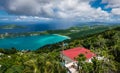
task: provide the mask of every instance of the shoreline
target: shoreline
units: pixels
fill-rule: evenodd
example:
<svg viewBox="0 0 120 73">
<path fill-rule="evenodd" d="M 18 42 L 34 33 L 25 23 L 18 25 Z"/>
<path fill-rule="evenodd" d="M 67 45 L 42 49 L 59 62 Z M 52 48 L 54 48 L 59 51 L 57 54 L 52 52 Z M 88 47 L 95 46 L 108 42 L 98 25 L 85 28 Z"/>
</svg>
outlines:
<svg viewBox="0 0 120 73">
<path fill-rule="evenodd" d="M 61 36 L 66 38 L 71 39 L 69 36 L 66 36 L 58 34 L 52 34 L 55 35 Z"/>
<path fill-rule="evenodd" d="M 31 39 L 28 40 L 28 38 L 34 38 L 34 36 L 28 36 L 28 38 L 25 36 L 23 37 L 23 36 L 19 36 L 19 37 L 13 37 L 11 38 L 9 37 L 9 38 L 0 39 L 0 41 L 2 43 L 2 40 L 4 42 L 5 41 L 7 42 L 6 40 L 8 39 L 9 41 L 8 43 L 11 43 L 12 45 L 11 47 L 3 47 L 1 46 L 1 48 L 11 48 L 14 47 L 14 48 L 17 48 L 17 50 L 23 50 L 24 49 L 25 50 L 25 49 L 34 50 L 35 49 L 35 50 L 38 49 L 46 45 L 51 45 L 51 44 L 55 44 L 64 41 L 65 40 L 71 39 L 69 37 L 66 36 L 63 36 L 58 34 L 45 34 L 45 35 L 35 35 L 35 39 L 37 39 L 36 42 L 33 41 L 34 43 L 31 43 L 37 46 L 36 47 L 30 46 L 30 48 L 27 46 L 27 48 L 23 46 L 23 47 L 17 46 L 19 44 L 20 45 L 19 41 L 20 39 L 22 40 L 23 39 L 24 39 L 24 42 L 26 39 L 27 41 L 31 41 Z M 48 35 L 48 38 L 49 38 L 49 35 L 50 37 L 53 36 L 53 37 L 56 37 L 55 40 L 57 40 L 56 38 L 58 38 L 58 41 L 54 41 L 54 38 L 51 38 L 51 39 L 46 39 L 46 37 L 41 39 L 43 39 L 43 42 L 41 42 L 39 45 L 38 44 L 35 44 L 37 42 L 37 40 L 40 40 L 40 37 L 39 36 L 43 36 L 44 37 L 45 35 Z M 53 40 L 53 41 L 44 43 L 44 41 L 49 41 L 49 40 Z M 15 42 L 18 42 L 18 44 L 16 44 Z M 3 43 L 3 45 L 6 45 Z M 61 38 L 60 40 L 59 38 Z M 22 42 L 21 40 L 20 42 Z M 28 45 L 27 43 L 26 45 Z M 25 42 L 28 43 L 28 42 Z M 50 36 L 50 35 L 52 35 Z M 21 38 L 23 38 L 21 39 Z M 13 39 L 11 40 L 11 39 Z M 13 41 L 11 42 L 11 41 Z M 37 38 L 36 38 L 37 37 Z M 14 39 L 14 40 L 13 40 Z M 44 39 L 45 39 L 45 40 Z M 17 41 L 16 41 L 17 40 Z M 51 43 L 52 42 L 52 43 Z M 25 44 L 24 44 L 25 45 Z M 7 45 L 8 46 L 8 45 Z M 20 47 L 20 48 L 19 47 Z M 25 48 L 25 49 L 24 49 Z M 31 49 L 32 48 L 32 49 Z"/>
</svg>

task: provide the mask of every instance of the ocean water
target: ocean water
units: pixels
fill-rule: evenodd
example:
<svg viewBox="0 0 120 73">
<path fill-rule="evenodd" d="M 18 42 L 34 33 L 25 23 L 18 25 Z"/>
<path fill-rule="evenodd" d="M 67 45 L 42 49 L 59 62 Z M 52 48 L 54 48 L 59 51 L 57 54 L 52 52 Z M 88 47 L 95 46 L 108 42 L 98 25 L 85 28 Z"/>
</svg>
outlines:
<svg viewBox="0 0 120 73">
<path fill-rule="evenodd" d="M 63 41 L 69 39 L 68 37 L 59 35 L 52 34 L 50 35 L 44 35 L 34 36 L 20 37 L 10 38 L 0 39 L 0 48 L 3 48 L 8 49 L 13 47 L 19 50 L 35 50 L 41 47 L 46 45 L 53 44 Z"/>
</svg>

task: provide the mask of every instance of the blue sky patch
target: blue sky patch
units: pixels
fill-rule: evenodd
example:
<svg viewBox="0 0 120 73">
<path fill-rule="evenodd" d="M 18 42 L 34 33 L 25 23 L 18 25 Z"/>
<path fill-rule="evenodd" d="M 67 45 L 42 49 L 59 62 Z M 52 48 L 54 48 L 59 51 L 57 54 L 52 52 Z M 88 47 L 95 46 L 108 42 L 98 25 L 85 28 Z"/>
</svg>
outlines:
<svg viewBox="0 0 120 73">
<path fill-rule="evenodd" d="M 105 4 L 100 3 L 103 1 L 101 0 L 93 0 L 95 1 L 91 1 L 90 4 L 93 8 L 99 8 L 99 7 L 103 10 L 109 12 L 111 12 L 112 8 L 106 8 L 104 7 L 108 5 L 108 3 L 103 3 Z"/>
</svg>

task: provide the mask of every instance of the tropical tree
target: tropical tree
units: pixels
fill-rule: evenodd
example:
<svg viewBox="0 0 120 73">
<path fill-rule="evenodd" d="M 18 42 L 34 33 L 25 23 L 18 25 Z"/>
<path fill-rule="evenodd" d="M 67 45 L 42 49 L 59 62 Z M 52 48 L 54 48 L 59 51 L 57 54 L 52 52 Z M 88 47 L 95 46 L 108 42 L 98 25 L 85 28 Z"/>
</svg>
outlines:
<svg viewBox="0 0 120 73">
<path fill-rule="evenodd" d="M 77 68 L 78 66 L 77 70 L 81 73 L 82 73 L 83 63 L 85 63 L 86 58 L 84 54 L 80 54 L 76 59 L 77 61 Z"/>
</svg>

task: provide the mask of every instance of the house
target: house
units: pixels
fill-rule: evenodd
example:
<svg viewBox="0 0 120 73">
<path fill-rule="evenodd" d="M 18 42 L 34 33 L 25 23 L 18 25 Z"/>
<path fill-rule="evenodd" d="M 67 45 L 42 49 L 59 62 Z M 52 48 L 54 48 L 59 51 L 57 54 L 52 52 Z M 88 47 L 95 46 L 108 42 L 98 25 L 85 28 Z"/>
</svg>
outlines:
<svg viewBox="0 0 120 73">
<path fill-rule="evenodd" d="M 60 55 L 63 60 L 64 60 L 64 64 L 67 69 L 68 67 L 69 72 L 67 73 L 78 73 L 77 68 L 76 70 L 77 64 L 77 62 L 75 58 L 76 58 L 81 54 L 85 55 L 86 59 L 86 62 L 91 62 L 91 59 L 96 56 L 96 54 L 87 49 L 83 47 L 78 47 L 74 48 L 66 50 L 61 51 L 61 54 Z"/>
<path fill-rule="evenodd" d="M 85 55 L 87 63 L 88 62 L 90 62 L 92 58 L 96 56 L 96 54 L 87 49 L 83 47 L 77 47 L 75 48 L 74 48 L 62 51 L 60 57 L 61 55 L 61 58 L 65 60 L 65 61 L 69 63 L 70 62 L 76 61 L 75 58 L 79 57 L 77 56 L 81 54 Z"/>
</svg>

